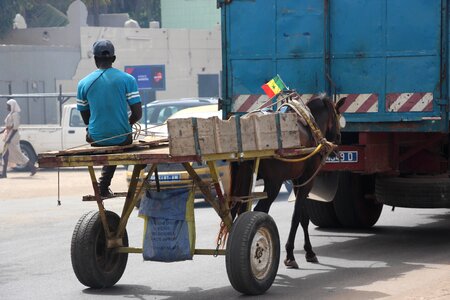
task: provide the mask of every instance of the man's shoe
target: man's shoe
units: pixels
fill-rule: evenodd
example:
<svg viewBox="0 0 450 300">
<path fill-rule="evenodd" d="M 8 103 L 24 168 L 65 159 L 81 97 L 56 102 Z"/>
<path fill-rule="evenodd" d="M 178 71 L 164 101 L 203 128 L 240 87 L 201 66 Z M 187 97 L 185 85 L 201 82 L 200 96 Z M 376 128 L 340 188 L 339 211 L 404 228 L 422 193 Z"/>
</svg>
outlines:
<svg viewBox="0 0 450 300">
<path fill-rule="evenodd" d="M 100 188 L 100 196 L 104 198 L 108 198 L 115 197 L 114 193 L 109 188 L 105 189 Z"/>
<path fill-rule="evenodd" d="M 30 175 L 31 176 L 35 175 L 37 171 L 37 167 L 33 166 L 32 166 L 31 170 Z"/>
</svg>

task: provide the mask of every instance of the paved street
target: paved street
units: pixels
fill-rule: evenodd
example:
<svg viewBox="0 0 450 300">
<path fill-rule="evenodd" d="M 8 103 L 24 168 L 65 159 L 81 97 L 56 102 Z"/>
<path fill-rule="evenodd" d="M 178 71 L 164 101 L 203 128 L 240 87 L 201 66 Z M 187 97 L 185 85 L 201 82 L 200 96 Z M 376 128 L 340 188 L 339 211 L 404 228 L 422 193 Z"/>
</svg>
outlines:
<svg viewBox="0 0 450 300">
<path fill-rule="evenodd" d="M 230 285 L 226 273 L 224 257 L 196 256 L 193 261 L 169 263 L 144 262 L 140 254 L 130 254 L 124 275 L 114 288 L 102 290 L 87 289 L 76 280 L 70 261 L 70 242 L 73 229 L 79 217 L 85 212 L 96 208 L 95 203 L 81 203 L 80 196 L 90 193 L 90 181 L 87 172 L 80 170 L 60 172 L 62 206 L 57 206 L 57 173 L 53 170 L 38 173 L 30 179 L 26 173 L 9 173 L 9 178 L 0 182 L 0 299 L 96 299 L 108 297 L 114 299 L 234 299 L 242 297 Z M 282 299 L 450 299 L 450 240 L 448 236 L 450 225 L 450 214 L 448 210 L 397 209 L 393 212 L 385 206 L 379 222 L 370 230 L 322 230 L 311 226 L 311 241 L 321 263 L 317 264 L 305 263 L 303 256 L 303 236 L 299 233 L 295 253 L 300 266 L 300 270 L 287 270 L 281 261 L 277 277 L 271 289 L 259 298 Z M 211 208 L 202 207 L 195 210 L 198 248 L 213 247 L 219 220 Z M 287 202 L 287 193 L 283 192 L 272 207 L 271 213 L 277 223 L 282 243 L 282 259 L 285 255 L 284 246 L 289 228 L 293 203 Z M 140 247 L 142 242 L 143 220 L 137 217 L 134 211 L 128 227 L 130 246 Z M 126 187 L 124 169 L 119 169 L 114 179 L 113 191 L 123 191 Z M 105 206 L 111 210 L 120 212 L 123 200 L 107 200 Z"/>
</svg>

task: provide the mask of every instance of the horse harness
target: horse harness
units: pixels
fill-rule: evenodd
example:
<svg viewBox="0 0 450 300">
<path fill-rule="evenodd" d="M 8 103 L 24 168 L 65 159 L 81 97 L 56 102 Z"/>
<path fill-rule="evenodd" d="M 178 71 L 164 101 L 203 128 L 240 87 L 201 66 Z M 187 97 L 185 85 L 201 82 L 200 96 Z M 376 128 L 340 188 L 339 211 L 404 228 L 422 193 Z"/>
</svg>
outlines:
<svg viewBox="0 0 450 300">
<path fill-rule="evenodd" d="M 294 93 L 295 98 L 291 99 L 287 102 L 281 105 L 278 111 L 283 107 L 289 107 L 295 112 L 305 121 L 307 125 L 310 129 L 315 141 L 317 145 L 316 149 L 311 153 L 304 157 L 298 159 L 294 159 L 278 158 L 277 159 L 288 162 L 296 162 L 303 161 L 308 159 L 320 151 L 322 158 L 321 163 L 311 177 L 307 180 L 299 185 L 295 185 L 298 187 L 304 186 L 310 182 L 317 174 L 325 163 L 327 157 L 335 150 L 337 146 L 331 142 L 327 141 L 314 119 L 309 109 L 303 102 L 298 100 L 300 96 L 296 93 Z"/>
</svg>

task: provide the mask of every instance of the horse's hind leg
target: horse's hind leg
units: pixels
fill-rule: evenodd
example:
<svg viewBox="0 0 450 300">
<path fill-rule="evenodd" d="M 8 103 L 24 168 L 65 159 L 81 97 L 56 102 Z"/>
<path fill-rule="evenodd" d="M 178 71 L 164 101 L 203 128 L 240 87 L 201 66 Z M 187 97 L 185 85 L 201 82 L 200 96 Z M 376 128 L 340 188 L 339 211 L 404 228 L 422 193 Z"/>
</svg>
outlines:
<svg viewBox="0 0 450 300">
<path fill-rule="evenodd" d="M 259 211 L 263 212 L 268 213 L 271 206 L 273 202 L 277 197 L 282 186 L 283 182 L 275 182 L 267 180 L 264 180 L 264 190 L 267 194 L 267 199 L 263 199 L 258 201 L 257 205 L 255 206 L 254 211 Z"/>
<path fill-rule="evenodd" d="M 304 234 L 304 243 L 305 257 L 307 262 L 318 263 L 318 260 L 315 253 L 313 252 L 311 243 L 310 241 L 308 228 L 309 224 L 309 217 L 306 211 L 306 208 L 303 204 L 300 213 L 300 223 L 302 227 Z M 297 201 L 302 201 L 303 203 L 306 201 L 306 197 L 301 199 L 297 199 Z"/>
<path fill-rule="evenodd" d="M 297 263 L 296 263 L 293 251 L 294 251 L 294 245 L 296 233 L 300 222 L 299 218 L 299 214 L 295 212 L 298 209 L 294 209 L 294 211 L 291 222 L 291 225 L 287 242 L 286 243 L 285 248 L 287 253 L 285 258 L 284 263 L 286 267 L 291 268 L 297 269 L 299 268 Z"/>
<path fill-rule="evenodd" d="M 284 262 L 287 267 L 294 268 L 299 268 L 295 261 L 294 252 L 293 254 L 296 233 L 298 228 L 298 225 L 301 224 L 304 234 L 304 249 L 306 253 L 305 256 L 307 262 L 317 263 L 318 259 L 313 251 L 309 236 L 308 228 L 309 222 L 309 217 L 306 211 L 305 202 L 307 196 L 313 183 L 299 189 L 297 193 L 296 201 L 289 234 L 288 240 L 285 247 L 287 254 L 286 258 Z"/>
</svg>

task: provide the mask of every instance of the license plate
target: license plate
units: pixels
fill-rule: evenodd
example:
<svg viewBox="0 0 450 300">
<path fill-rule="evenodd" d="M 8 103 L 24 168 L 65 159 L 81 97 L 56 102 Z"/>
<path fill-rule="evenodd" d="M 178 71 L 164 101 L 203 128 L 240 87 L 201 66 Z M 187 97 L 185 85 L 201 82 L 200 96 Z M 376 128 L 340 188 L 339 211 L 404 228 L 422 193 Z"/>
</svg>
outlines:
<svg viewBox="0 0 450 300">
<path fill-rule="evenodd" d="M 178 174 L 173 174 L 169 175 L 160 175 L 158 176 L 160 181 L 173 181 L 180 180 L 180 175 Z M 155 176 L 151 176 L 151 180 L 155 181 Z"/>
<path fill-rule="evenodd" d="M 339 151 L 340 161 L 339 158 L 337 156 L 329 157 L 331 156 L 327 157 L 326 162 L 329 163 L 357 163 L 358 161 L 358 152 L 356 151 Z"/>
</svg>

